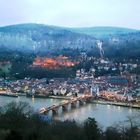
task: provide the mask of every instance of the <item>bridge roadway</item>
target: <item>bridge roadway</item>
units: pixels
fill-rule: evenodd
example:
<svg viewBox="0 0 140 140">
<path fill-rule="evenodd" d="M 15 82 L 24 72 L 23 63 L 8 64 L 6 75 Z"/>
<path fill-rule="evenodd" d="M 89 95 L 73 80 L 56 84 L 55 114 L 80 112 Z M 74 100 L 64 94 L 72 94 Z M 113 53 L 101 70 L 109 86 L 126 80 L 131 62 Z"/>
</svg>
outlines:
<svg viewBox="0 0 140 140">
<path fill-rule="evenodd" d="M 88 103 L 86 102 L 91 102 L 91 100 L 95 97 L 92 95 L 84 95 L 82 96 L 73 98 L 69 100 L 65 101 L 62 102 L 56 105 L 53 105 L 49 107 L 44 108 L 44 107 L 39 110 L 39 113 L 42 114 L 47 114 L 45 115 L 49 114 L 50 111 L 52 111 L 52 116 L 57 115 L 58 114 L 58 110 L 61 108 L 62 108 L 62 112 L 68 111 L 68 106 L 71 105 L 71 108 L 76 108 L 77 102 L 79 102 L 79 106 L 82 105 L 84 105 L 84 102 Z"/>
</svg>

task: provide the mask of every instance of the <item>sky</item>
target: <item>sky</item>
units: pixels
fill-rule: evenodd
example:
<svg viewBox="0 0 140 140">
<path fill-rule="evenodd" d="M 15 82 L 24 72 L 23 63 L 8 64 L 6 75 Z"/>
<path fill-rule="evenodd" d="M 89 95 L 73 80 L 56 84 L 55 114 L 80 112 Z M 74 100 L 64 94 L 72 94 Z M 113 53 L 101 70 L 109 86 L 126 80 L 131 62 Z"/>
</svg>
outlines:
<svg viewBox="0 0 140 140">
<path fill-rule="evenodd" d="M 0 0 L 0 26 L 4 26 L 13 24 L 28 23 L 38 23 L 50 25 L 53 25 L 69 27 L 82 27 L 103 26 L 113 26 L 131 28 L 136 29 L 140 29 L 140 0 Z"/>
</svg>

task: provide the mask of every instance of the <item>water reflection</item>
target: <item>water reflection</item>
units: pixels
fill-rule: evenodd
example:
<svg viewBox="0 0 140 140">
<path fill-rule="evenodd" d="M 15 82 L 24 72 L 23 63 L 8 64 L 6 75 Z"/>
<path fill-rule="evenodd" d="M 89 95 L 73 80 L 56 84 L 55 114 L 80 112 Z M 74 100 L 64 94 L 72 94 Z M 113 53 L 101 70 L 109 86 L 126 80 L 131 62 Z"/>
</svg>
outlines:
<svg viewBox="0 0 140 140">
<path fill-rule="evenodd" d="M 35 102 L 35 98 L 33 96 L 32 101 L 33 104 Z"/>
<path fill-rule="evenodd" d="M 75 119 L 76 121 L 81 122 L 88 118 L 89 117 L 94 117 L 98 122 L 101 126 L 107 127 L 113 125 L 115 123 L 121 122 L 126 120 L 127 118 L 127 116 L 131 116 L 131 115 L 136 113 L 138 111 L 134 109 L 131 109 L 131 111 L 129 111 L 129 108 L 125 108 L 116 106 L 109 106 L 97 104 L 88 104 L 88 105 L 81 107 L 78 109 L 73 109 L 66 113 L 60 114 L 54 118 L 60 120 L 65 120 L 69 119 L 71 120 Z"/>
<path fill-rule="evenodd" d="M 119 106 L 117 108 L 119 113 L 121 111 L 121 107 Z"/>
<path fill-rule="evenodd" d="M 110 109 L 110 105 L 107 105 L 108 109 Z"/>
<path fill-rule="evenodd" d="M 132 113 L 132 108 L 129 108 L 129 112 Z"/>
</svg>

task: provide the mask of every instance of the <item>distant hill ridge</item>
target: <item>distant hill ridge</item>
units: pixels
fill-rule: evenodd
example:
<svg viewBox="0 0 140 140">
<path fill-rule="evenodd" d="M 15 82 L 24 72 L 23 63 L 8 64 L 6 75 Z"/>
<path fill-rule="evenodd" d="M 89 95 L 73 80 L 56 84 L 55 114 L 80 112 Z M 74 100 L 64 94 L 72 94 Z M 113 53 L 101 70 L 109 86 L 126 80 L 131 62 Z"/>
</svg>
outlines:
<svg viewBox="0 0 140 140">
<path fill-rule="evenodd" d="M 118 27 L 106 27 L 108 26 L 104 27 L 103 26 L 99 27 L 90 27 L 76 28 L 67 28 L 70 30 L 74 32 L 81 33 L 97 37 L 101 37 L 111 35 L 115 35 L 124 34 L 133 33 L 140 32 L 140 30 L 126 28 Z"/>
<path fill-rule="evenodd" d="M 72 27 L 74 28 L 69 27 L 65 27 L 57 26 L 42 24 L 29 23 L 27 24 L 21 24 L 11 25 L 0 27 L 0 31 L 11 31 L 15 29 L 17 30 L 19 29 L 34 30 L 42 28 L 44 29 L 47 28 L 59 30 L 68 30 L 74 32 L 81 33 L 94 36 L 94 34 L 96 38 L 96 35 L 102 35 L 100 34 L 106 35 L 113 34 L 111 35 L 115 34 L 119 34 L 132 33 L 140 32 L 140 30 L 128 28 L 119 27 L 103 26 L 87 27 Z"/>
<path fill-rule="evenodd" d="M 58 52 L 64 49 L 78 49 L 90 52 L 95 52 L 99 51 L 99 48 L 97 48 L 97 40 L 101 40 L 103 42 L 103 46 L 102 46 L 105 52 L 105 54 L 110 54 L 114 51 L 114 55 L 117 54 L 122 51 L 121 49 L 125 50 L 125 52 L 130 51 L 135 51 L 134 55 L 140 53 L 139 45 L 140 43 L 140 30 L 116 27 L 93 27 L 77 28 L 61 27 L 48 25 L 40 24 L 28 23 L 30 24 L 23 24 L 13 25 L 2 27 L 0 27 L 0 51 L 4 49 L 8 50 L 29 51 L 33 51 L 37 53 L 43 53 L 47 54 L 51 52 Z"/>
</svg>

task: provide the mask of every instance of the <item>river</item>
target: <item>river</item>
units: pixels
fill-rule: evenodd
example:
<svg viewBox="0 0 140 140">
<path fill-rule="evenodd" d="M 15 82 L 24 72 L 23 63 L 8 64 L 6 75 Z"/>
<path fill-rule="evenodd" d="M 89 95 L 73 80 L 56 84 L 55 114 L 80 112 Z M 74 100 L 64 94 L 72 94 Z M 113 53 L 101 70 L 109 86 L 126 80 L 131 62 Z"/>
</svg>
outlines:
<svg viewBox="0 0 140 140">
<path fill-rule="evenodd" d="M 107 127 L 124 121 L 127 120 L 128 115 L 129 117 L 133 115 L 138 113 L 139 110 L 130 108 L 115 106 L 108 105 L 94 104 L 87 104 L 85 105 L 80 107 L 76 109 L 72 109 L 68 112 L 61 114 L 60 112 L 59 115 L 55 117 L 55 119 L 64 120 L 68 119 L 71 120 L 75 119 L 76 121 L 81 122 L 88 118 L 89 117 L 94 117 L 101 127 Z M 52 105 L 60 103 L 63 100 L 57 99 L 43 99 L 37 98 L 31 99 L 33 98 L 19 97 L 17 98 L 0 96 L 0 106 L 2 106 L 12 101 L 17 102 L 21 101 L 29 103 L 35 110 L 37 110 L 42 107 L 48 107 Z"/>
</svg>

